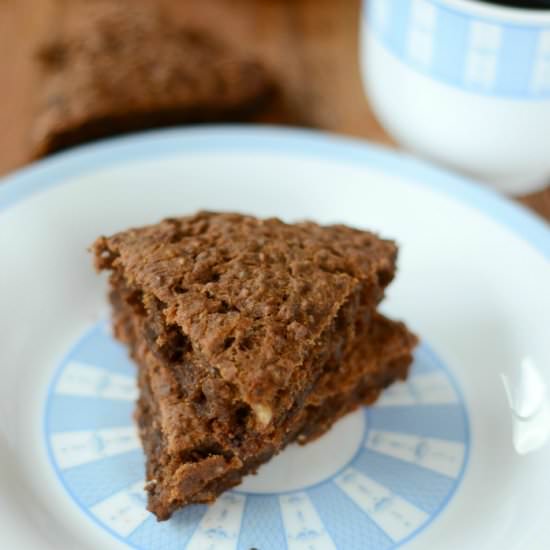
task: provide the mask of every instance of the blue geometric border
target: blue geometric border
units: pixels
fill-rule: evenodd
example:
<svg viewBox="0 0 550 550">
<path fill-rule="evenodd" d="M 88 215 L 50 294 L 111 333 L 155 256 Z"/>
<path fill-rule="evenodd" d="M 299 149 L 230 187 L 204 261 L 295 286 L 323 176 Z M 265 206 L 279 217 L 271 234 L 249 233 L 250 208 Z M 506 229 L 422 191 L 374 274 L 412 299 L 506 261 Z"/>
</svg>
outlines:
<svg viewBox="0 0 550 550">
<path fill-rule="evenodd" d="M 247 549 L 268 531 L 270 539 L 262 539 L 261 550 L 275 550 L 287 546 L 287 536 L 327 537 L 339 548 L 362 550 L 367 539 L 379 550 L 390 550 L 401 546 L 431 524 L 449 502 L 462 480 L 469 460 L 470 436 L 469 422 L 462 394 L 457 382 L 435 353 L 424 342 L 417 353 L 409 385 L 401 391 L 387 390 L 378 407 L 366 409 L 367 427 L 359 450 L 346 466 L 328 479 L 302 489 L 281 494 L 253 494 L 236 491 L 227 494 L 224 513 L 231 509 L 231 500 L 236 498 L 241 510 L 233 548 Z M 110 406 L 117 401 L 125 404 L 129 424 L 133 397 L 124 380 L 133 376 L 133 366 L 127 358 L 125 349 L 113 340 L 104 321 L 85 333 L 62 361 L 49 386 L 44 415 L 44 436 L 50 462 L 64 488 L 85 514 L 114 537 L 134 548 L 185 548 L 184 539 L 193 549 L 205 541 L 204 518 L 216 507 L 192 506 L 185 509 L 168 522 L 159 524 L 150 516 L 139 517 L 136 526 L 122 536 L 119 528 L 111 528 L 108 520 L 102 521 L 96 516 L 98 507 L 121 488 L 112 484 L 130 485 L 140 478 L 143 463 L 140 449 L 126 448 L 111 454 L 102 444 L 101 455 L 75 462 L 74 445 L 65 455 L 54 441 L 55 436 L 79 428 L 108 431 L 112 427 Z M 387 514 L 400 512 L 419 525 L 404 536 L 400 529 L 374 519 L 364 507 L 365 497 L 357 496 L 357 487 L 364 488 L 361 483 L 375 483 L 374 491 L 381 491 L 376 482 L 392 494 L 377 494 L 376 506 L 388 506 Z M 463 453 L 455 457 L 453 474 L 446 472 L 446 463 L 429 461 L 431 457 L 441 454 L 442 448 L 433 449 L 423 456 L 408 457 L 407 437 L 413 437 L 416 453 L 428 441 L 456 441 Z M 79 411 L 78 406 L 96 415 L 103 406 L 106 413 L 99 423 Z M 289 517 L 289 509 L 305 518 L 300 531 Z M 67 415 L 69 407 L 77 422 L 67 428 L 62 419 Z M 134 488 L 133 495 L 137 500 L 136 509 L 143 509 L 146 501 Z M 393 456 L 392 451 L 402 443 L 405 455 Z M 97 369 L 108 369 L 108 377 L 97 378 Z M 98 451 L 86 443 L 84 451 Z M 67 402 L 76 392 L 79 400 Z M 411 404 L 411 394 L 421 401 Z M 410 421 L 419 413 L 417 424 Z M 120 472 L 125 472 L 122 481 L 117 477 Z M 362 543 L 353 544 L 357 537 Z"/>
<path fill-rule="evenodd" d="M 437 0 L 363 0 L 363 21 L 390 53 L 415 70 L 438 81 L 467 92 L 508 99 L 546 101 L 550 100 L 550 16 L 546 17 L 543 23 L 512 23 L 503 18 L 481 16 L 456 9 Z"/>
</svg>

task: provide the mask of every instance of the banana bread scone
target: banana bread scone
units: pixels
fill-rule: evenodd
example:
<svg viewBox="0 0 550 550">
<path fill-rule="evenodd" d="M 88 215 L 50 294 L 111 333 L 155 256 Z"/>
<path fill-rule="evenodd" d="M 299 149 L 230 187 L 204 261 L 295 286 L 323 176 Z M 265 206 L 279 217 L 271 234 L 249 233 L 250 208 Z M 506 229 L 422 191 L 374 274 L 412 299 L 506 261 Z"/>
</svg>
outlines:
<svg viewBox="0 0 550 550">
<path fill-rule="evenodd" d="M 164 520 L 177 508 L 189 503 L 210 501 L 296 438 L 304 442 L 328 429 L 335 420 L 359 404 L 372 402 L 385 386 L 406 375 L 415 341 L 402 324 L 395 324 L 379 316 L 375 310 L 395 272 L 396 246 L 374 234 L 341 226 L 320 226 L 314 223 L 286 224 L 276 219 L 260 220 L 246 215 L 203 213 L 190 217 L 165 220 L 159 224 L 99 238 L 94 245 L 97 268 L 111 270 L 111 298 L 116 336 L 128 345 L 138 366 L 141 394 L 137 415 L 148 462 L 149 509 Z"/>
<path fill-rule="evenodd" d="M 232 428 L 230 443 L 209 436 L 209 421 L 203 421 L 191 411 L 187 411 L 182 407 L 181 396 L 185 389 L 178 381 L 169 367 L 151 357 L 135 355 L 137 361 L 142 365 L 156 364 L 156 368 L 141 368 L 139 380 L 140 392 L 136 416 L 147 459 L 147 473 L 150 510 L 160 519 L 168 518 L 175 509 L 192 502 L 211 502 L 224 491 L 240 483 L 244 475 L 254 472 L 289 443 L 296 440 L 303 444 L 322 435 L 341 417 L 361 405 L 373 403 L 383 388 L 397 380 L 406 378 L 415 339 L 402 325 L 381 318 L 371 322 L 369 330 L 337 368 L 328 367 L 312 391 L 295 410 L 277 428 L 278 437 L 253 437 L 247 432 L 246 415 L 239 410 L 230 424 Z M 181 454 L 177 439 L 194 440 L 186 454 Z M 370 343 L 370 337 L 374 337 L 376 342 Z"/>
<path fill-rule="evenodd" d="M 131 131 L 184 123 L 232 120 L 242 120 L 265 104 L 274 90 L 273 80 L 265 66 L 254 58 L 235 52 L 208 31 L 194 27 L 177 25 L 158 10 L 154 3 L 127 6 L 113 2 L 96 1 L 80 3 L 77 8 L 80 13 L 69 35 L 42 47 L 39 55 L 43 76 L 36 118 L 31 137 L 31 157 L 38 158 L 65 148 L 92 140 Z"/>
</svg>

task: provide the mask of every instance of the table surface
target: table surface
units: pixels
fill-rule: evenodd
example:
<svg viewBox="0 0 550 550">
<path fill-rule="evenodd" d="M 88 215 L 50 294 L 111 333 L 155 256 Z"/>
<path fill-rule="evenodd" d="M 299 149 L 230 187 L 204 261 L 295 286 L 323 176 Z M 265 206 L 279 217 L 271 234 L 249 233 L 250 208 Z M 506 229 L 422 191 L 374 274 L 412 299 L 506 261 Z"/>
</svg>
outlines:
<svg viewBox="0 0 550 550">
<path fill-rule="evenodd" d="M 188 0 L 181 2 L 170 0 L 156 0 L 173 18 L 209 28 L 215 27 L 215 31 L 237 48 L 257 52 L 272 69 L 283 86 L 284 96 L 271 111 L 262 115 L 258 121 L 315 127 L 396 146 L 376 121 L 363 94 L 358 68 L 357 40 L 360 0 Z M 0 92 L 0 176 L 25 164 L 29 130 L 33 120 L 37 90 L 40 86 L 40 76 L 33 55 L 38 44 L 67 32 L 78 13 L 78 5 L 89 0 L 0 0 L 0 65 L 2 69 Z M 550 222 L 550 187 L 542 191 L 519 199 Z M 153 0 L 128 0 L 133 4 Z"/>
</svg>

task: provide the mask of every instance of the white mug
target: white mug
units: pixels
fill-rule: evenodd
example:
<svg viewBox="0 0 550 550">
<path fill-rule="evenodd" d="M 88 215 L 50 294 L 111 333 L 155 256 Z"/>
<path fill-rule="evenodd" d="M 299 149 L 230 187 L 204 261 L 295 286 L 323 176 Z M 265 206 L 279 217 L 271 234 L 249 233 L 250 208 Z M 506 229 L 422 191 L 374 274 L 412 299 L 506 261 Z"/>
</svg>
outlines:
<svg viewBox="0 0 550 550">
<path fill-rule="evenodd" d="M 550 183 L 550 10 L 534 10 L 501 6 L 473 0 L 364 0 L 361 21 L 360 57 L 363 80 L 370 103 L 385 128 L 405 148 L 486 181 L 503 191 L 514 194 L 527 193 Z"/>
</svg>

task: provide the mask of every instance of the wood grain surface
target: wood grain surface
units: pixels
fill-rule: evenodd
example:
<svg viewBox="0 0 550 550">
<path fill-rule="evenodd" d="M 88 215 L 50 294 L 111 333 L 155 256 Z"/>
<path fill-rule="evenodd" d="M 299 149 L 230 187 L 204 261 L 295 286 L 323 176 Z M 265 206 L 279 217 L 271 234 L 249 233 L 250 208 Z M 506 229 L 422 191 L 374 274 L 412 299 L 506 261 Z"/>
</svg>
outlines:
<svg viewBox="0 0 550 550">
<path fill-rule="evenodd" d="M 360 0 L 155 0 L 176 19 L 212 29 L 235 47 L 257 53 L 271 68 L 281 83 L 284 95 L 271 111 L 260 116 L 257 121 L 314 127 L 371 140 L 394 147 L 391 139 L 378 124 L 363 93 L 358 68 L 357 47 Z M 96 0 L 0 0 L 0 177 L 27 163 L 29 133 L 35 113 L 35 104 L 41 77 L 34 59 L 34 53 L 38 45 L 66 33 L 77 15 L 79 3 Z M 518 199 L 550 221 L 550 187 L 543 191 Z M 135 3 L 154 0 L 131 0 Z"/>
</svg>

